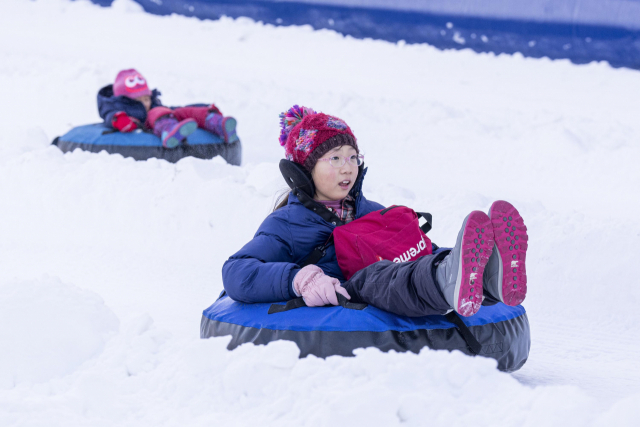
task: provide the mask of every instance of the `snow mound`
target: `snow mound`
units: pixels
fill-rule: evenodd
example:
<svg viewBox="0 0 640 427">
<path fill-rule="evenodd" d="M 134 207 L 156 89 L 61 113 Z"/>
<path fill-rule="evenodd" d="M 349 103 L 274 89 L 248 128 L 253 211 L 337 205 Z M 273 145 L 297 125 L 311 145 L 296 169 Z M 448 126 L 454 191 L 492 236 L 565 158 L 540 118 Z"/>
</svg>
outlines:
<svg viewBox="0 0 640 427">
<path fill-rule="evenodd" d="M 72 373 L 86 361 L 100 354 L 110 334 L 118 330 L 119 322 L 117 318 L 98 295 L 93 292 L 64 284 L 59 279 L 47 278 L 43 280 L 27 282 L 7 282 L 0 285 L 0 342 L 3 348 L 0 352 L 0 388 L 10 388 L 20 384 L 30 384 L 43 382 Z"/>
<path fill-rule="evenodd" d="M 298 350 L 293 343 L 275 342 L 265 346 L 245 345 L 230 353 L 222 351 L 227 340 L 217 339 L 191 343 L 191 348 L 185 348 L 186 358 L 180 369 L 182 375 L 194 375 L 190 371 L 196 369 L 201 386 L 182 395 L 174 404 L 177 411 L 183 405 L 198 399 L 213 403 L 209 411 L 225 410 L 239 426 L 262 422 L 301 425 L 309 424 L 321 426 L 345 425 L 356 426 L 429 425 L 438 426 L 459 425 L 522 425 L 525 420 L 535 420 L 541 425 L 551 425 L 553 420 L 574 417 L 576 425 L 585 425 L 590 411 L 574 416 L 576 408 L 587 408 L 592 400 L 575 387 L 558 387 L 531 389 L 524 387 L 510 376 L 497 371 L 493 360 L 482 358 L 469 358 L 458 352 L 424 350 L 418 355 L 410 353 L 383 353 L 376 349 L 357 350 L 357 358 L 330 357 L 325 360 L 312 357 L 297 360 Z M 509 410 L 498 411 L 500 401 L 508 402 Z M 571 404 L 557 405 L 558 399 L 566 399 Z M 214 367 L 209 360 L 217 360 Z M 181 383 L 192 383 L 186 379 Z"/>
<path fill-rule="evenodd" d="M 129 13 L 137 14 L 144 13 L 143 7 L 138 3 L 132 0 L 114 0 L 111 7 L 114 12 L 126 14 Z"/>
<path fill-rule="evenodd" d="M 51 382 L 50 386 L 32 390 L 19 390 L 3 397 L 4 403 L 13 410 L 0 415 L 0 421 L 5 425 L 19 420 L 35 425 L 43 412 L 49 414 L 47 425 L 183 425 L 223 425 L 244 426 L 269 425 L 298 426 L 302 425 L 367 427 L 380 425 L 435 426 L 467 425 L 486 426 L 556 425 L 561 420 L 568 426 L 586 426 L 594 415 L 594 401 L 575 386 L 526 388 L 509 375 L 497 371 L 493 359 L 470 358 L 458 352 L 424 350 L 418 355 L 411 353 L 383 353 L 376 349 L 358 350 L 355 358 L 331 357 L 324 360 L 312 356 L 298 360 L 299 351 L 293 343 L 281 341 L 262 346 L 244 345 L 232 352 L 225 350 L 229 339 L 189 340 L 173 338 L 155 327 L 150 317 L 142 316 L 128 323 L 119 334 L 110 340 L 105 350 L 93 363 L 84 365 L 72 375 Z M 626 417 L 629 403 L 621 408 Z M 617 412 L 603 415 L 617 416 Z"/>
</svg>

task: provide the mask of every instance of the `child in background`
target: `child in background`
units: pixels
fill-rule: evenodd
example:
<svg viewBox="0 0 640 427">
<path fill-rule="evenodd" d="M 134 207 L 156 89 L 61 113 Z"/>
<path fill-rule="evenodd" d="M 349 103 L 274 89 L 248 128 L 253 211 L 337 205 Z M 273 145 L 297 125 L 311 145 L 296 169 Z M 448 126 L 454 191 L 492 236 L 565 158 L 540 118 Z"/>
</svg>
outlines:
<svg viewBox="0 0 640 427">
<path fill-rule="evenodd" d="M 214 104 L 206 105 L 202 104 L 184 107 L 169 108 L 162 105 L 159 99 L 161 93 L 156 89 L 150 90 L 144 77 L 134 69 L 121 70 L 116 77 L 114 84 L 103 87 L 97 95 L 99 113 L 107 125 L 121 132 L 131 132 L 137 129 L 151 130 L 154 134 L 161 138 L 163 146 L 167 148 L 174 148 L 181 144 L 185 139 L 199 127 L 222 137 L 226 143 L 232 143 L 238 140 L 236 133 L 236 120 L 231 117 L 224 117 Z"/>
</svg>

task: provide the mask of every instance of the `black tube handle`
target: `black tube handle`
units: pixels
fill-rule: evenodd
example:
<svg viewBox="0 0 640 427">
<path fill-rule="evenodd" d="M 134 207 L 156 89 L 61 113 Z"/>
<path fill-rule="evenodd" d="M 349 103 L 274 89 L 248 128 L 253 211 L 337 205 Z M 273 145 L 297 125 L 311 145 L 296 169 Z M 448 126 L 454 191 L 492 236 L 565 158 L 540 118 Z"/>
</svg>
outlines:
<svg viewBox="0 0 640 427">
<path fill-rule="evenodd" d="M 280 313 L 283 312 L 298 308 L 305 307 L 307 306 L 302 297 L 300 297 L 288 301 L 286 305 L 278 304 L 272 304 L 269 309 L 268 314 Z M 336 293 L 338 301 L 340 306 L 347 309 L 362 310 L 367 307 L 367 304 L 361 303 L 355 303 L 351 302 L 345 297 L 342 294 Z M 332 305 L 328 305 L 324 307 L 332 307 Z"/>
</svg>

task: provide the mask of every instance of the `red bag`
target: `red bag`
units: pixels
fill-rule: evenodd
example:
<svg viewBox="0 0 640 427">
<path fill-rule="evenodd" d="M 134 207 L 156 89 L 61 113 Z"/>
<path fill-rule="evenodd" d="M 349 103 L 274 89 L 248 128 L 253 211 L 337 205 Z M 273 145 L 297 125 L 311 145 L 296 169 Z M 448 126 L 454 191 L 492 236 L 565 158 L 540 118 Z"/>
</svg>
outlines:
<svg viewBox="0 0 640 427">
<path fill-rule="evenodd" d="M 388 208 L 370 213 L 345 225 L 337 227 L 333 232 L 333 237 L 338 263 L 346 279 L 350 279 L 356 272 L 371 264 L 383 260 L 390 260 L 397 263 L 411 261 L 432 253 L 432 244 L 426 233 L 431 229 L 431 214 L 417 213 L 408 207 L 395 205 Z M 420 228 L 419 217 L 424 217 L 428 222 Z"/>
</svg>

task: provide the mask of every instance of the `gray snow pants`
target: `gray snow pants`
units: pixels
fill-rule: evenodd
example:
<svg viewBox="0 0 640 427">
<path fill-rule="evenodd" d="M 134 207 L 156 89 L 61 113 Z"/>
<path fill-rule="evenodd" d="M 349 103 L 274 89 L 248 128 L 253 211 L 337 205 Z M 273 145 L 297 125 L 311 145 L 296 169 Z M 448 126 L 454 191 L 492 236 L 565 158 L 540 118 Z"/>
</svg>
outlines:
<svg viewBox="0 0 640 427">
<path fill-rule="evenodd" d="M 412 317 L 444 314 L 451 309 L 444 297 L 436 280 L 436 269 L 438 264 L 449 254 L 450 250 L 441 248 L 436 254 L 424 256 L 415 261 L 402 263 L 396 263 L 387 260 L 379 261 L 360 270 L 347 281 L 342 284 L 352 298 L 351 302 L 363 302 L 392 313 Z M 485 292 L 483 305 L 493 305 L 498 301 Z"/>
</svg>

